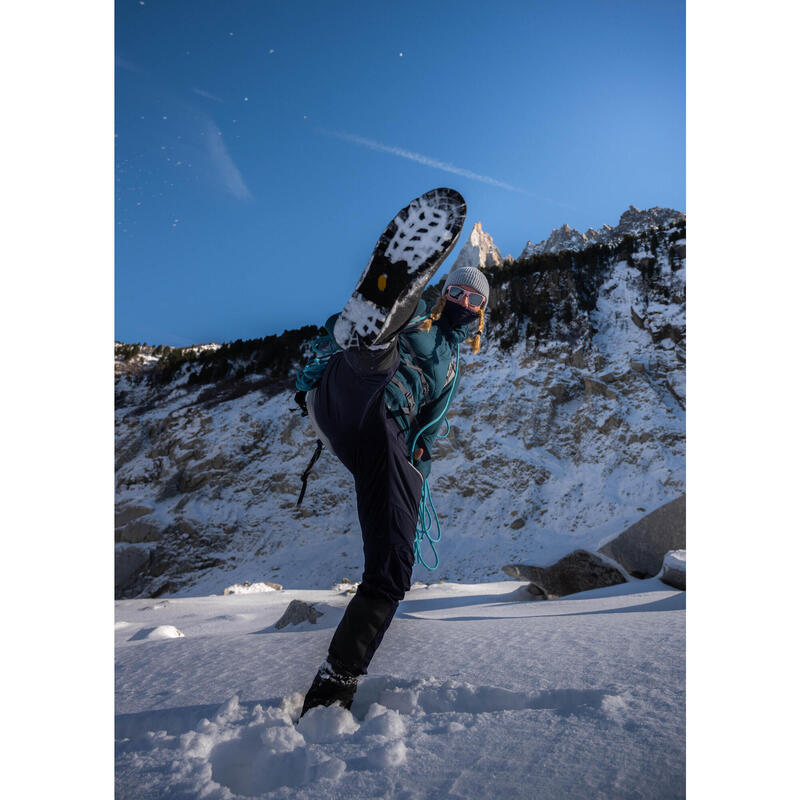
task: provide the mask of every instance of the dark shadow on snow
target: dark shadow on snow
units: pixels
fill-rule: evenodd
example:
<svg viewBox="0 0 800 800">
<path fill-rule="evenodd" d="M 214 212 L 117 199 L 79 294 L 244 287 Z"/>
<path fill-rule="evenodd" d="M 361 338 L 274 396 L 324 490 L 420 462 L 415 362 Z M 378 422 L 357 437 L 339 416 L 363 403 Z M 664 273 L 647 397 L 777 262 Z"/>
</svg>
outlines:
<svg viewBox="0 0 800 800">
<path fill-rule="evenodd" d="M 125 714 L 115 715 L 115 739 L 132 739 L 142 736 L 149 731 L 164 731 L 169 735 L 177 735 L 194 729 L 204 719 L 213 719 L 221 709 L 222 703 L 209 704 L 162 709 Z M 274 697 L 269 699 L 240 702 L 240 707 L 249 711 L 258 704 L 265 708 L 271 706 L 278 707 L 283 701 L 283 697 Z"/>
<path fill-rule="evenodd" d="M 247 635 L 257 635 L 281 633 L 293 633 L 312 632 L 316 630 L 333 628 L 337 627 L 344 613 L 344 607 L 335 606 L 322 603 L 314 603 L 314 608 L 322 614 L 312 623 L 305 621 L 297 625 L 289 624 L 280 629 L 275 628 L 275 623 L 256 631 L 252 631 Z"/>
<path fill-rule="evenodd" d="M 524 586 L 506 594 L 500 595 L 495 594 L 487 595 L 465 595 L 427 599 L 405 600 L 400 603 L 396 616 L 403 616 L 421 612 L 463 607 L 475 605 L 483 605 L 487 607 L 492 607 L 505 605 L 511 602 L 532 602 L 527 599 L 527 590 Z"/>
<path fill-rule="evenodd" d="M 621 608 L 605 609 L 581 612 L 575 612 L 553 615 L 554 616 L 575 616 L 620 613 L 685 610 L 686 606 L 686 596 L 684 592 L 678 592 L 675 594 L 661 599 Z"/>
<path fill-rule="evenodd" d="M 641 612 L 686 610 L 686 592 L 678 592 L 667 597 L 640 603 L 626 607 L 575 612 L 548 613 L 550 601 L 520 600 L 517 589 L 509 597 L 505 602 L 486 603 L 487 599 L 496 599 L 497 595 L 462 598 L 443 598 L 428 600 L 405 601 L 401 603 L 396 616 L 409 619 L 422 619 L 445 622 L 456 621 L 485 621 L 505 619 L 520 619 L 612 614 L 617 613 L 636 613 Z M 509 616 L 470 616 L 448 617 L 440 619 L 416 616 L 419 612 L 433 611 L 482 604 L 489 608 L 505 605 L 509 602 L 536 602 L 537 606 L 544 613 Z M 571 598 L 560 598 L 560 600 L 567 600 Z"/>
</svg>

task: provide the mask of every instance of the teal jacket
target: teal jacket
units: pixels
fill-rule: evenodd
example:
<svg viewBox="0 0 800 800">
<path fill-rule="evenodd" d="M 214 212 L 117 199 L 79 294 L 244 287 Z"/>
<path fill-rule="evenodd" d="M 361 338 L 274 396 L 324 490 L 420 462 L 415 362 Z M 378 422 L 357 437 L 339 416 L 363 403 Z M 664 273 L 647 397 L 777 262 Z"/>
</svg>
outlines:
<svg viewBox="0 0 800 800">
<path fill-rule="evenodd" d="M 433 446 L 442 425 L 449 403 L 457 392 L 460 380 L 460 370 L 456 374 L 456 361 L 457 347 L 468 337 L 470 324 L 453 327 L 443 315 L 440 319 L 433 323 L 429 331 L 420 330 L 420 322 L 407 326 L 399 335 L 400 366 L 385 390 L 385 401 L 388 415 L 396 419 L 406 438 L 410 458 L 412 444 L 419 431 L 423 431 L 416 442 L 416 448 L 423 448 L 422 458 L 412 463 L 427 478 L 430 473 Z M 316 382 L 321 371 L 321 363 L 313 370 L 309 364 L 299 373 L 296 385 L 299 390 L 307 390 Z M 337 318 L 337 314 L 330 317 L 325 324 L 333 348 L 338 349 L 333 340 L 333 327 Z M 421 299 L 414 319 L 427 317 L 430 306 Z"/>
<path fill-rule="evenodd" d="M 460 370 L 456 373 L 456 350 L 469 334 L 469 324 L 457 327 L 451 326 L 444 315 L 426 331 L 421 331 L 418 324 L 407 327 L 399 336 L 400 366 L 385 391 L 385 400 L 388 413 L 395 418 L 405 434 L 409 451 L 418 432 L 422 431 L 415 448 L 423 447 L 423 456 L 413 463 L 427 479 L 430 472 L 434 444 L 450 403 L 458 390 L 460 379 Z M 417 317 L 427 317 L 428 307 L 422 300 L 417 310 Z"/>
</svg>

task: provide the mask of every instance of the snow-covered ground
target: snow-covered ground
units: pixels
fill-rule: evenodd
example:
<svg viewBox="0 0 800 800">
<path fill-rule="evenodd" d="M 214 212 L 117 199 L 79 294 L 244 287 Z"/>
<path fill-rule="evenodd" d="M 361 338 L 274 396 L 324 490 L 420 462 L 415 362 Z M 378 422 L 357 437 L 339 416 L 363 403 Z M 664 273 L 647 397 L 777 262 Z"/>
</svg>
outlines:
<svg viewBox="0 0 800 800">
<path fill-rule="evenodd" d="M 129 600 L 116 602 L 116 779 L 118 800 L 267 797 L 304 800 L 314 798 L 520 798 L 679 798 L 684 796 L 684 639 L 685 595 L 652 578 L 545 602 L 528 601 L 524 582 L 416 585 L 405 597 L 349 713 L 338 707 L 314 710 L 295 725 L 302 700 L 350 596 L 340 588 Z M 317 622 L 275 630 L 273 626 L 293 598 L 311 602 L 324 614 Z"/>
</svg>

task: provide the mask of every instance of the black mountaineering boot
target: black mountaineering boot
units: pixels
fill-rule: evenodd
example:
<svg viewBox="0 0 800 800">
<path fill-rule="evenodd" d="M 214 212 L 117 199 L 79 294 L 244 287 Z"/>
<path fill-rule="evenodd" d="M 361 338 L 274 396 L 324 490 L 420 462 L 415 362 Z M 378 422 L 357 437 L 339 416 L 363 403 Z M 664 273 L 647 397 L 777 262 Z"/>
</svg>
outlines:
<svg viewBox="0 0 800 800">
<path fill-rule="evenodd" d="M 343 349 L 380 349 L 391 344 L 392 339 L 412 318 L 425 287 L 455 245 L 465 220 L 466 204 L 463 197 L 453 189 L 439 188 L 430 191 L 415 199 L 395 216 L 379 239 L 371 258 L 358 283 L 353 294 L 335 323 L 334 338 Z"/>
<path fill-rule="evenodd" d="M 305 697 L 301 717 L 312 708 L 318 706 L 329 706 L 338 702 L 346 709 L 350 709 L 358 684 L 358 677 L 338 672 L 326 660 L 320 668 Z"/>
</svg>

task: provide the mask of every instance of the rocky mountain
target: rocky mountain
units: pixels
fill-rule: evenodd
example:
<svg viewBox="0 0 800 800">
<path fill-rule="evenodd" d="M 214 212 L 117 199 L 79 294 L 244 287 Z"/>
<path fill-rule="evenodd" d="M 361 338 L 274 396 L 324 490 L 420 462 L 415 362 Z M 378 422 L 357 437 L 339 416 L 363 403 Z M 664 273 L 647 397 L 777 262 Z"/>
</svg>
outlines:
<svg viewBox="0 0 800 800">
<path fill-rule="evenodd" d="M 115 375 L 127 373 L 138 373 L 162 365 L 170 359 L 170 354 L 174 351 L 176 355 L 172 357 L 184 360 L 191 360 L 203 352 L 216 350 L 221 346 L 215 343 L 204 344 L 183 348 L 172 348 L 168 346 L 151 346 L 144 344 L 127 344 L 115 341 Z"/>
<path fill-rule="evenodd" d="M 552 565 L 578 548 L 594 554 L 617 535 L 685 491 L 685 216 L 679 212 L 630 209 L 602 240 L 556 251 L 542 250 L 512 264 L 483 264 L 492 286 L 484 346 L 478 355 L 462 352 L 462 385 L 450 411 L 450 435 L 438 443 L 430 484 L 443 531 L 438 572 L 415 567 L 415 580 L 503 580 L 505 564 Z M 116 546 L 118 596 L 153 596 L 169 593 L 214 594 L 235 583 L 271 581 L 287 587 L 328 588 L 336 581 L 360 579 L 361 543 L 350 474 L 326 451 L 314 468 L 302 506 L 296 506 L 301 476 L 315 448 L 309 421 L 293 409 L 293 375 L 319 329 L 309 326 L 277 336 L 186 351 L 174 350 L 134 362 L 127 345 L 117 346 L 117 362 L 128 360 L 116 376 Z"/>
<path fill-rule="evenodd" d="M 625 235 L 637 235 L 668 224 L 674 220 L 685 224 L 685 214 L 671 209 L 656 207 L 645 210 L 641 210 L 632 205 L 621 216 L 618 224 L 615 228 L 604 224 L 600 230 L 589 228 L 584 234 L 566 224 L 553 230 L 548 238 L 534 245 L 530 240 L 518 258 L 523 259 L 547 253 L 557 253 L 563 250 L 582 250 L 592 245 L 601 243 L 608 244 L 618 243 Z"/>
<path fill-rule="evenodd" d="M 467 240 L 462 247 L 453 265 L 453 269 L 467 266 L 480 267 L 480 268 L 501 266 L 504 261 L 500 251 L 496 246 L 490 234 L 483 230 L 482 224 L 479 220 L 474 226 Z"/>
</svg>

